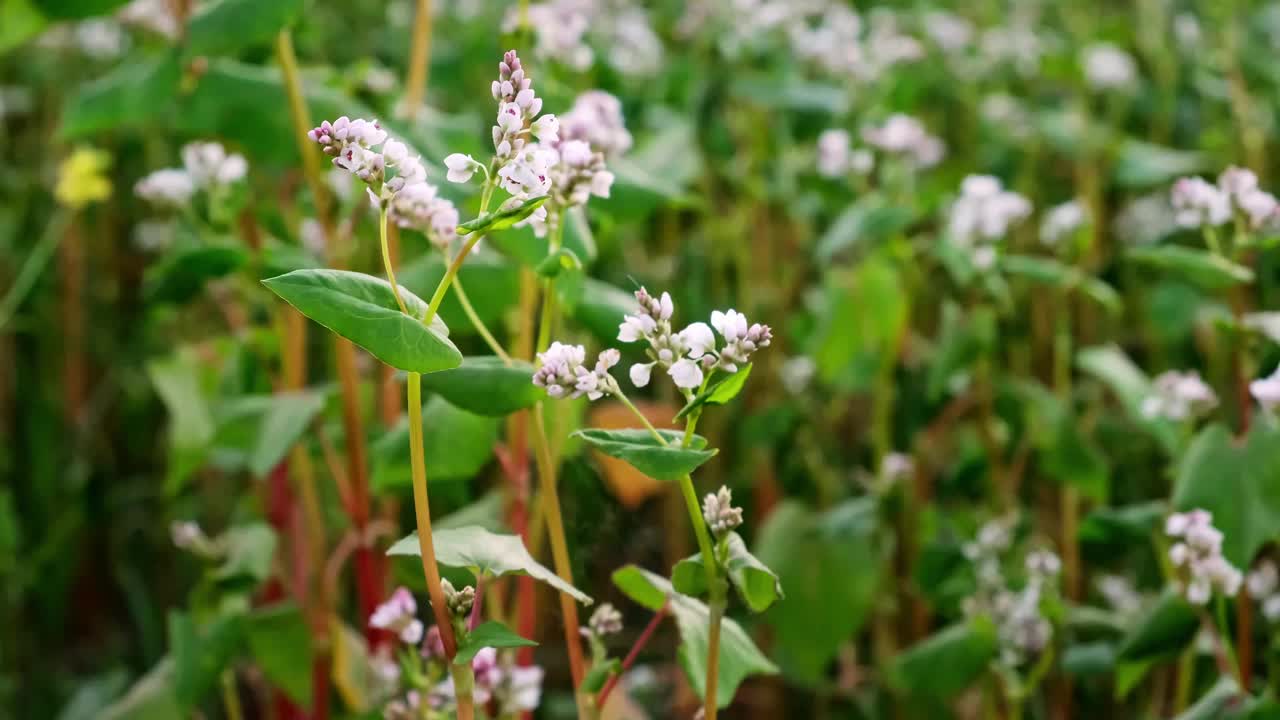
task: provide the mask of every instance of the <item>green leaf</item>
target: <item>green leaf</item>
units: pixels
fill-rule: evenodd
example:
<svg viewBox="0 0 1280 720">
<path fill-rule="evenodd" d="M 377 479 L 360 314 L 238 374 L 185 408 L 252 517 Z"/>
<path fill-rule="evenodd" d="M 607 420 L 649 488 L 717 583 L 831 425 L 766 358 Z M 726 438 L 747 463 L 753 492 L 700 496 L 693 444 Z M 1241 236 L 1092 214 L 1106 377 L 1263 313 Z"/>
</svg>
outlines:
<svg viewBox="0 0 1280 720">
<path fill-rule="evenodd" d="M 259 0 L 219 0 L 211 4 L 202 4 L 192 15 L 187 26 L 185 53 L 187 57 L 230 54 L 245 48 L 270 44 L 280 30 L 292 24 L 303 11 L 303 0 L 272 0 L 266 3 Z"/>
<path fill-rule="evenodd" d="M 324 396 L 314 392 L 294 392 L 273 395 L 257 436 L 257 442 L 249 457 L 248 463 L 250 471 L 257 476 L 264 476 L 281 462 L 324 407 Z"/>
<path fill-rule="evenodd" d="M 147 270 L 144 279 L 144 290 L 148 303 L 186 303 L 198 295 L 209 281 L 229 275 L 244 265 L 249 257 L 242 247 L 223 245 L 203 245 L 178 249 Z"/>
<path fill-rule="evenodd" d="M 181 350 L 168 357 L 154 360 L 147 364 L 147 373 L 168 412 L 168 442 L 170 449 L 165 487 L 167 493 L 174 494 L 180 490 L 187 477 L 202 462 L 215 432 L 213 416 L 204 395 L 199 361 L 193 352 Z"/>
<path fill-rule="evenodd" d="M 1138 662 L 1172 657 L 1187 648 L 1194 639 L 1200 625 L 1200 620 L 1194 608 L 1170 587 L 1139 622 L 1131 628 L 1120 644 L 1117 655 L 1121 662 Z"/>
<path fill-rule="evenodd" d="M 276 535 L 269 526 L 259 523 L 231 527 L 220 537 L 219 541 L 225 549 L 225 557 L 221 565 L 214 571 L 213 576 L 220 581 L 230 581 L 242 578 L 248 578 L 258 584 L 270 576 L 276 545 Z"/>
<path fill-rule="evenodd" d="M 1124 188 L 1135 189 L 1148 188 L 1167 185 L 1177 178 L 1199 172 L 1207 168 L 1206 157 L 1199 153 L 1184 151 L 1130 139 L 1122 144 L 1114 166 L 1114 181 Z"/>
<path fill-rule="evenodd" d="M 602 341 L 615 341 L 624 315 L 639 312 L 639 306 L 632 294 L 583 274 L 571 274 L 557 279 L 556 286 L 561 303 L 569 314 Z"/>
<path fill-rule="evenodd" d="M 31 0 L 0 0 L 0 53 L 6 52 L 21 45 L 29 39 L 39 34 L 49 22 Z"/>
<path fill-rule="evenodd" d="M 524 638 L 501 623 L 490 621 L 481 624 L 468 633 L 465 641 L 458 646 L 454 662 L 458 664 L 469 663 L 482 648 L 491 647 L 496 649 L 522 647 L 531 647 L 538 646 L 537 642 Z"/>
<path fill-rule="evenodd" d="M 430 477 L 433 482 L 452 480 L 470 480 L 492 460 L 494 446 L 498 439 L 500 423 L 497 419 L 474 414 L 456 407 L 441 397 L 433 397 L 424 405 L 424 456 L 430 459 Z M 396 426 L 381 435 L 373 445 L 374 469 L 372 483 L 375 489 L 386 490 L 411 487 L 410 442 L 407 418 L 403 418 Z"/>
<path fill-rule="evenodd" d="M 692 472 L 716 454 L 716 450 L 706 450 L 706 439 L 696 435 L 691 439 L 690 448 L 681 447 L 683 433 L 672 430 L 658 430 L 668 444 L 662 445 L 648 430 L 636 429 L 612 430 L 589 429 L 573 432 L 573 437 L 580 438 L 602 453 L 625 461 L 646 475 L 658 480 L 669 481 L 676 480 Z"/>
<path fill-rule="evenodd" d="M 1195 436 L 1178 465 L 1172 502 L 1178 510 L 1202 508 L 1212 513 L 1214 525 L 1223 533 L 1223 554 L 1235 567 L 1248 568 L 1260 547 L 1280 536 L 1280 430 L 1257 422 L 1243 441 L 1237 441 L 1229 430 L 1221 424 L 1208 425 Z"/>
<path fill-rule="evenodd" d="M 1123 548 L 1147 542 L 1168 512 L 1167 504 L 1161 500 L 1126 506 L 1096 508 L 1086 516 L 1080 526 L 1078 537 L 1082 543 L 1114 548 Z"/>
<path fill-rule="evenodd" d="M 748 364 L 727 377 L 721 380 L 697 395 L 684 406 L 675 417 L 674 421 L 678 422 L 694 410 L 706 404 L 724 405 L 731 401 L 740 393 L 751 373 L 752 364 Z"/>
<path fill-rule="evenodd" d="M 777 575 L 748 551 L 744 542 L 738 533 L 734 532 L 725 537 L 725 562 L 731 582 L 744 602 L 752 612 L 762 613 L 783 597 L 783 589 Z M 676 590 L 693 598 L 707 593 L 706 576 L 701 554 L 697 553 L 676 563 L 672 573 L 672 583 Z"/>
<path fill-rule="evenodd" d="M 1220 720 L 1226 716 L 1227 710 L 1235 705 L 1236 700 L 1244 694 L 1235 680 L 1230 677 L 1225 676 L 1219 678 L 1212 688 L 1193 705 L 1177 716 L 1173 720 Z"/>
<path fill-rule="evenodd" d="M 165 657 L 135 683 L 125 695 L 105 708 L 96 716 L 97 720 L 171 720 L 185 716 L 185 711 L 178 699 L 174 683 L 174 663 L 171 658 Z"/>
<path fill-rule="evenodd" d="M 812 337 L 813 355 L 823 380 L 846 391 L 866 389 L 874 383 L 884 365 L 895 361 L 899 342 L 909 317 L 909 300 L 899 271 L 891 259 L 872 255 L 852 270 L 834 270 L 828 273 L 825 282 L 825 304 Z"/>
<path fill-rule="evenodd" d="M 33 4 L 45 15 L 51 19 L 62 20 L 77 20 L 106 14 L 130 1 L 128 0 L 32 0 Z"/>
<path fill-rule="evenodd" d="M 996 627 L 987 617 L 976 617 L 969 621 L 951 626 L 935 634 L 897 656 L 890 670 L 890 683 L 900 691 L 906 693 L 927 695 L 942 699 L 951 698 L 968 688 L 985 674 L 998 649 Z"/>
<path fill-rule="evenodd" d="M 582 271 L 583 263 L 573 251 L 567 248 L 562 248 L 548 256 L 536 266 L 535 270 L 538 275 L 548 278 L 556 277 L 565 271 Z"/>
<path fill-rule="evenodd" d="M 438 563 L 450 567 L 465 568 L 477 575 L 501 576 L 507 574 L 528 575 L 570 595 L 584 604 L 591 604 L 591 598 L 560 578 L 535 560 L 528 552 L 519 536 L 493 533 L 478 526 L 434 530 L 432 537 Z M 419 542 L 416 533 L 400 540 L 388 550 L 388 555 L 413 556 L 421 557 Z"/>
<path fill-rule="evenodd" d="M 139 127 L 156 117 L 158 113 L 169 108 L 176 97 L 181 71 L 177 58 L 172 53 L 149 57 L 131 57 L 103 76 L 81 86 L 67 97 L 62 112 L 58 136 L 65 140 L 81 139 L 103 131 Z"/>
<path fill-rule="evenodd" d="M 216 685 L 220 674 L 240 650 L 243 639 L 243 627 L 238 616 L 224 616 L 215 618 L 204 627 L 200 627 L 186 614 L 173 610 L 168 617 L 169 640 L 174 671 L 174 688 L 179 701 L 186 707 L 195 706 L 208 696 Z"/>
<path fill-rule="evenodd" d="M 477 232 L 484 233 L 492 233 L 506 229 L 527 218 L 547 201 L 548 196 L 541 196 L 524 201 L 519 206 L 506 210 L 500 210 L 488 213 L 458 226 L 458 235 L 466 235 Z"/>
<path fill-rule="evenodd" d="M 1143 400 L 1151 394 L 1151 382 L 1142 370 L 1116 345 L 1108 345 L 1085 348 L 1077 353 L 1076 364 L 1079 369 L 1096 378 L 1109 388 L 1123 404 L 1131 420 L 1144 429 L 1157 441 L 1166 452 L 1172 453 L 1178 443 L 1176 429 L 1169 421 L 1147 417 L 1142 411 Z"/>
<path fill-rule="evenodd" d="M 248 615 L 245 622 L 245 630 L 249 651 L 258 667 L 269 682 L 282 690 L 295 703 L 305 709 L 310 708 L 312 701 L 313 666 L 314 652 L 311 629 L 298 607 L 290 602 L 259 609 Z"/>
<path fill-rule="evenodd" d="M 1147 247 L 1132 247 L 1127 250 L 1125 257 L 1132 260 L 1170 273 L 1203 289 L 1213 291 L 1225 290 L 1240 284 L 1253 282 L 1254 276 L 1253 271 L 1247 267 L 1233 262 L 1219 255 L 1207 251 L 1175 245 L 1159 245 Z"/>
<path fill-rule="evenodd" d="M 128 686 L 128 675 L 123 669 L 118 668 L 88 679 L 77 687 L 69 700 L 58 715 L 56 720 L 94 720 L 100 716 L 102 709 L 109 706 Z"/>
<path fill-rule="evenodd" d="M 581 687 L 583 691 L 589 694 L 599 693 L 611 676 L 621 672 L 621 661 L 616 658 L 593 664 L 583 679 Z"/>
<path fill-rule="evenodd" d="M 1076 676 L 1104 676 L 1113 672 L 1115 668 L 1116 658 L 1116 647 L 1110 642 L 1092 642 L 1072 645 L 1064 650 L 1061 662 L 1064 673 Z"/>
<path fill-rule="evenodd" d="M 461 352 L 447 339 L 447 330 L 437 316 L 429 328 L 421 320 L 426 316 L 427 304 L 405 288 L 399 290 L 411 318 L 400 311 L 389 283 L 381 279 L 350 271 L 317 269 L 296 271 L 263 281 L 265 285 L 308 317 L 362 347 L 387 364 L 399 369 L 425 374 L 458 367 L 462 360 Z"/>
<path fill-rule="evenodd" d="M 871 498 L 858 498 L 840 503 L 824 513 L 816 512 L 795 500 L 784 501 L 773 510 L 759 530 L 754 551 L 761 561 L 776 571 L 787 598 L 769 609 L 764 618 L 772 629 L 777 661 L 788 677 L 810 688 L 823 684 L 829 665 L 843 646 L 854 638 L 869 618 L 885 572 L 884 554 L 875 541 L 878 526 L 876 502 Z"/>
<path fill-rule="evenodd" d="M 508 365 L 500 358 L 492 356 L 465 357 L 459 367 L 422 377 L 422 383 L 425 388 L 440 395 L 453 405 L 476 414 L 493 417 L 501 417 L 532 406 L 543 397 L 543 392 L 531 382 L 535 369 L 529 362 L 514 360 Z"/>
<path fill-rule="evenodd" d="M 914 212 L 909 208 L 886 204 L 886 200 L 878 195 L 869 195 L 848 206 L 831 224 L 815 244 L 815 255 L 820 262 L 825 263 L 845 250 L 863 247 L 869 242 L 883 241 L 905 230 L 915 220 Z"/>
<path fill-rule="evenodd" d="M 1108 284 L 1083 272 L 1077 268 L 1069 266 L 1053 258 L 1025 255 L 1002 254 L 999 259 L 1001 269 L 1008 274 L 1062 289 L 1079 290 L 1112 313 L 1118 313 L 1122 308 L 1122 302 L 1118 293 Z"/>
<path fill-rule="evenodd" d="M 457 281 L 462 284 L 477 316 L 488 326 L 502 326 L 508 309 L 519 303 L 520 283 L 520 267 L 492 252 L 483 252 L 483 247 L 472 252 L 458 272 Z M 446 271 L 446 264 L 439 253 L 427 253 L 405 264 L 397 274 L 397 279 L 403 286 L 415 289 L 424 294 L 430 293 L 439 283 Z M 451 329 L 451 336 L 473 336 L 478 334 L 454 292 L 448 292 L 439 306 L 439 315 Z M 495 237 L 509 237 L 514 232 Z"/>
<path fill-rule="evenodd" d="M 676 621 L 681 637 L 678 657 L 686 674 L 697 695 L 705 697 L 708 649 L 709 608 L 700 601 L 677 592 L 667 579 L 630 564 L 613 573 L 614 584 L 635 602 L 655 611 L 666 607 Z M 778 668 L 764 656 L 737 622 L 724 617 L 721 628 L 719 671 L 716 700 L 719 707 L 726 707 L 733 699 L 738 687 L 746 677 L 757 674 L 777 674 Z"/>
</svg>

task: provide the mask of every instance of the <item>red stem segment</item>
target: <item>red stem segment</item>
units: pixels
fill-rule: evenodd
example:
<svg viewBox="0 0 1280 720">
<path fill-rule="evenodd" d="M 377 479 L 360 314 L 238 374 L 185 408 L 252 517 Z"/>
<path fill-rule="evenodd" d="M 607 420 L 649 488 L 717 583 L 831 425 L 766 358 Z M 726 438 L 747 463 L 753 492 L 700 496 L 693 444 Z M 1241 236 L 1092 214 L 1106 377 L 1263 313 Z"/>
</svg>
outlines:
<svg viewBox="0 0 1280 720">
<path fill-rule="evenodd" d="M 658 627 L 668 614 L 668 606 L 664 605 L 651 619 L 634 644 L 624 659 L 618 672 L 611 676 L 599 693 L 596 702 L 597 708 L 603 708 L 608 697 L 622 676 L 632 665 L 642 650 L 647 644 Z"/>
</svg>

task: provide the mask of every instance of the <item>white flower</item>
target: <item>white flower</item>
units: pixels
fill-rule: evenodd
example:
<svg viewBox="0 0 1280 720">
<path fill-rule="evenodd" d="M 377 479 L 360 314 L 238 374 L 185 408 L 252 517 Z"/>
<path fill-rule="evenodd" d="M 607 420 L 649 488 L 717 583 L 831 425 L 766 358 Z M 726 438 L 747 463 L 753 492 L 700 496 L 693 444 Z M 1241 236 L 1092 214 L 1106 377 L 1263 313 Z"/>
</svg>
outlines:
<svg viewBox="0 0 1280 720">
<path fill-rule="evenodd" d="M 559 139 L 560 124 L 556 116 L 552 114 L 541 115 L 537 120 L 533 122 L 530 129 L 532 134 L 541 142 L 548 143 L 556 143 Z"/>
<path fill-rule="evenodd" d="M 1201 509 L 1170 516 L 1166 522 L 1166 533 L 1173 537 L 1180 537 L 1182 541 L 1175 544 L 1169 550 L 1170 561 L 1177 572 L 1179 585 L 1188 601 L 1203 606 L 1211 599 L 1215 590 L 1229 597 L 1238 593 L 1244 581 L 1244 575 L 1222 556 L 1223 534 L 1211 525 L 1211 514 Z M 1258 577 L 1250 577 L 1250 588 L 1262 590 L 1269 580 L 1274 583 L 1275 577 L 1267 578 L 1264 570 L 1260 567 Z"/>
<path fill-rule="evenodd" d="M 1073 234 L 1087 223 L 1089 219 L 1088 212 L 1084 204 L 1077 200 L 1073 200 L 1054 207 L 1048 211 L 1041 225 L 1040 234 L 1041 242 L 1048 246 L 1056 246 L 1063 239 Z"/>
<path fill-rule="evenodd" d="M 1031 213 L 1031 204 L 1018 193 L 1004 190 L 999 180 L 993 176 L 981 175 L 969 175 L 962 183 L 960 196 L 952 206 L 949 227 L 951 238 L 965 247 L 972 245 L 978 240 L 995 241 L 1004 237 L 1012 225 L 1026 218 Z"/>
<path fill-rule="evenodd" d="M 678 333 L 680 339 L 687 349 L 688 356 L 694 359 L 699 359 L 706 355 L 715 352 L 716 341 L 711 329 L 705 323 L 694 322 Z"/>
<path fill-rule="evenodd" d="M 1250 596 L 1255 599 L 1262 600 L 1272 595 L 1280 584 L 1280 575 L 1274 563 L 1268 560 L 1264 560 L 1247 577 L 1246 585 Z"/>
<path fill-rule="evenodd" d="M 702 509 L 704 519 L 714 536 L 720 537 L 740 526 L 743 522 L 742 509 L 733 506 L 731 492 L 726 486 L 721 486 L 717 492 L 707 494 L 704 498 Z"/>
<path fill-rule="evenodd" d="M 1273 411 L 1280 407 L 1280 365 L 1270 376 L 1252 381 L 1249 386 L 1250 392 L 1255 400 L 1266 410 Z"/>
<path fill-rule="evenodd" d="M 850 170 L 851 141 L 849 132 L 839 129 L 828 129 L 819 136 L 817 143 L 817 172 L 826 177 L 841 177 Z"/>
<path fill-rule="evenodd" d="M 633 364 L 629 370 L 629 375 L 632 382 L 635 387 L 639 388 L 647 386 L 650 382 L 651 372 L 655 363 L 652 362 L 648 363 L 641 363 Z"/>
<path fill-rule="evenodd" d="M 1207 226 L 1217 226 L 1227 222 L 1231 217 L 1231 205 L 1230 196 L 1217 187 L 1198 177 L 1186 177 L 1174 182 L 1169 199 L 1175 212 L 1175 220 L 1178 225 L 1189 228 L 1197 228 Z"/>
<path fill-rule="evenodd" d="M 415 616 L 417 611 L 415 599 L 406 588 L 401 587 L 396 589 L 390 598 L 375 609 L 369 620 L 370 627 L 387 630 L 396 634 L 406 644 L 415 645 L 422 639 L 424 626 Z"/>
<path fill-rule="evenodd" d="M 537 355 L 540 365 L 533 376 L 533 383 L 545 389 L 552 398 L 576 398 L 585 394 L 591 401 L 610 394 L 616 394 L 619 389 L 616 382 L 608 372 L 620 359 L 620 353 L 615 349 L 608 349 L 601 352 L 593 369 L 585 367 L 585 349 L 581 346 L 572 346 L 554 342 L 546 351 Z"/>
<path fill-rule="evenodd" d="M 1233 166 L 1223 171 L 1220 175 L 1217 182 L 1218 189 L 1227 197 L 1233 207 L 1245 216 L 1251 229 L 1259 229 L 1276 217 L 1278 204 L 1276 198 L 1258 187 L 1258 179 L 1252 171 Z"/>
<path fill-rule="evenodd" d="M 800 395 L 808 388 L 817 372 L 817 363 L 810 357 L 802 355 L 789 358 L 783 363 L 779 371 L 782 383 L 787 392 L 793 395 Z"/>
<path fill-rule="evenodd" d="M 590 90 L 578 96 L 569 111 L 559 116 L 560 138 L 567 140 L 582 140 L 588 143 L 592 149 L 603 154 L 607 159 L 619 156 L 631 148 L 633 140 L 625 125 L 621 102 L 611 94 L 600 90 Z"/>
<path fill-rule="evenodd" d="M 696 362 L 687 358 L 681 358 L 672 364 L 668 372 L 678 387 L 685 389 L 696 389 L 701 385 L 704 376 L 701 366 Z"/>
<path fill-rule="evenodd" d="M 711 323 L 727 342 L 734 342 L 746 336 L 748 328 L 746 316 L 731 308 L 727 312 L 713 311 L 711 317 Z"/>
<path fill-rule="evenodd" d="M 648 337 L 658 327 L 656 322 L 650 315 L 625 315 L 619 329 L 618 340 L 622 342 L 634 342 Z"/>
<path fill-rule="evenodd" d="M 882 126 L 865 129 L 862 134 L 863 140 L 873 147 L 888 153 L 907 156 L 912 159 L 916 167 L 930 167 L 940 162 L 945 153 L 945 145 L 937 138 L 929 134 L 920 121 L 904 114 L 894 114 L 889 117 Z"/>
<path fill-rule="evenodd" d="M 1082 49 L 1082 64 L 1086 81 L 1094 90 L 1122 90 L 1131 87 L 1137 79 L 1137 70 L 1133 58 L 1125 51 L 1110 43 L 1097 43 Z"/>
<path fill-rule="evenodd" d="M 140 198 L 155 204 L 170 207 L 181 207 L 187 204 L 196 191 L 195 183 L 185 170 L 175 169 L 162 169 L 143 177 L 135 186 L 135 192 Z"/>
<path fill-rule="evenodd" d="M 415 182 L 401 188 L 391 199 L 388 205 L 389 217 L 401 227 L 416 229 L 426 235 L 433 245 L 446 251 L 456 236 L 456 229 L 460 220 L 459 214 L 452 202 L 439 196 L 436 187 L 425 182 Z"/>
<path fill-rule="evenodd" d="M 1161 418 L 1178 422 L 1195 419 L 1212 411 L 1219 404 L 1215 393 L 1200 377 L 1195 371 L 1182 372 L 1174 371 L 1167 371 L 1156 377 L 1152 384 L 1152 394 L 1144 399 L 1141 408 L 1143 415 L 1148 418 Z"/>
</svg>

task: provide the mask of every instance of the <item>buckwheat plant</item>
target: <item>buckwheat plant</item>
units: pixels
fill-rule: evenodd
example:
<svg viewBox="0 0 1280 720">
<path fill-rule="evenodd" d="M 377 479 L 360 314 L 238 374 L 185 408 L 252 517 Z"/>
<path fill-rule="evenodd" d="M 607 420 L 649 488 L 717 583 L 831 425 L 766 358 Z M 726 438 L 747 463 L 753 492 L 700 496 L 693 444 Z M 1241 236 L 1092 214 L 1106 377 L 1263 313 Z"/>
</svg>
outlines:
<svg viewBox="0 0 1280 720">
<path fill-rule="evenodd" d="M 1165 534 L 1176 542 L 1168 549 L 1168 558 L 1172 568 L 1174 586 L 1186 601 L 1197 608 L 1204 628 L 1216 640 L 1216 657 L 1222 676 L 1241 677 L 1230 634 L 1227 600 L 1236 596 L 1245 584 L 1245 575 L 1222 555 L 1223 533 L 1212 525 L 1212 514 L 1200 508 L 1183 513 L 1175 513 L 1166 518 Z M 1255 598 L 1269 594 L 1265 569 L 1260 569 L 1261 576 L 1249 578 L 1249 591 Z M 1211 602 L 1217 622 L 1216 628 L 1207 608 Z"/>
<path fill-rule="evenodd" d="M 244 156 L 237 153 L 230 153 L 219 142 L 191 142 L 181 149 L 182 167 L 157 170 L 145 176 L 136 183 L 134 190 L 138 196 L 158 209 L 175 213 L 195 225 L 197 230 L 209 226 L 224 227 L 230 225 L 244 204 L 243 183 L 248 171 L 248 163 Z"/>
<path fill-rule="evenodd" d="M 620 361 L 621 351 L 611 348 L 600 352 L 593 365 L 588 365 L 585 348 L 556 342 L 538 356 L 539 364 L 532 381 L 555 398 L 587 397 L 591 400 L 613 397 L 633 412 L 644 430 L 582 430 L 578 435 L 603 453 L 625 460 L 642 472 L 661 480 L 678 480 L 701 553 L 680 563 L 673 573 L 671 603 L 689 602 L 688 596 L 707 595 L 708 641 L 705 678 L 694 678 L 704 689 L 704 717 L 714 720 L 718 708 L 732 698 L 717 698 L 720 641 L 730 582 L 734 584 L 748 606 L 759 613 L 781 594 L 774 575 L 750 555 L 736 530 L 743 522 L 742 510 L 733 504 L 730 489 L 723 487 L 699 501 L 690 473 L 714 454 L 694 431 L 707 404 L 725 404 L 739 393 L 750 373 L 752 355 L 772 342 L 770 327 L 752 322 L 736 310 L 714 311 L 709 324 L 697 321 L 677 330 L 673 322 L 675 307 L 669 292 L 654 296 L 642 287 L 634 294 L 640 311 L 625 316 L 619 328 L 618 341 L 642 345 L 648 361 L 631 364 L 627 374 L 635 387 L 649 386 L 656 371 L 669 379 L 687 402 L 675 419 L 684 423 L 683 431 L 658 431 L 628 398 L 620 383 L 609 373 Z M 746 586 L 743 573 L 730 573 L 728 568 L 745 562 L 774 578 L 773 586 L 767 594 Z M 600 709 L 607 694 L 602 691 L 595 700 Z"/>
</svg>

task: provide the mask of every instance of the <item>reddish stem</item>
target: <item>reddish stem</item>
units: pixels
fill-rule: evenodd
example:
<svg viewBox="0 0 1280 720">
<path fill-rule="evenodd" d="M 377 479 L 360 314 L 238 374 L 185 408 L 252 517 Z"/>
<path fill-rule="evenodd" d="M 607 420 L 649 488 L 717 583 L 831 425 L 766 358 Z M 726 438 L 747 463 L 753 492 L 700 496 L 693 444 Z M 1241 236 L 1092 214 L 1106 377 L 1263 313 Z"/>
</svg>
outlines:
<svg viewBox="0 0 1280 720">
<path fill-rule="evenodd" d="M 622 676 L 632 665 L 668 613 L 668 607 L 666 603 L 653 617 L 637 639 L 623 661 L 619 671 L 612 675 L 598 694 L 596 704 L 598 708 L 603 708 L 608 697 Z"/>
<path fill-rule="evenodd" d="M 468 623 L 468 630 L 473 631 L 480 624 L 484 594 L 484 575 L 478 575 L 476 580 L 475 591 L 475 597 Z"/>
</svg>

